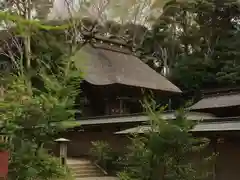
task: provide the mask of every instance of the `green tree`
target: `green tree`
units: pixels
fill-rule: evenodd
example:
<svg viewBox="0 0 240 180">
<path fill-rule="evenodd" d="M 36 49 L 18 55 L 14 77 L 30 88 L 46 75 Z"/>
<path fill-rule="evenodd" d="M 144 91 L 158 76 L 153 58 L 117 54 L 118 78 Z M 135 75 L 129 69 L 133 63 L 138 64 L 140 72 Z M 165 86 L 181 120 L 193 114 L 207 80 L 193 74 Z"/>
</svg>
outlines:
<svg viewBox="0 0 240 180">
<path fill-rule="evenodd" d="M 182 54 L 175 64 L 174 78 L 178 80 L 179 83 L 188 88 L 207 88 L 231 85 L 235 85 L 239 83 L 239 76 L 238 71 L 239 67 L 238 57 L 239 48 L 238 44 L 239 28 L 237 21 L 239 18 L 240 13 L 239 9 L 240 5 L 238 1 L 218 1 L 206 0 L 204 1 L 196 1 L 193 6 L 192 12 L 195 14 L 194 21 L 197 25 L 196 31 L 192 35 L 193 39 L 195 42 L 191 53 L 187 54 Z M 189 71 L 187 75 L 186 67 Z M 184 81 L 185 77 L 189 80 Z"/>
<path fill-rule="evenodd" d="M 3 40 L 4 44 L 1 48 L 1 55 L 10 61 L 15 69 L 10 72 L 1 72 L 0 77 L 1 86 L 0 103 L 1 114 L 0 119 L 1 124 L 0 133 L 11 139 L 5 143 L 1 150 L 6 150 L 10 153 L 8 178 L 16 180 L 49 179 L 69 179 L 70 175 L 67 169 L 61 165 L 59 160 L 49 153 L 47 147 L 51 146 L 55 138 L 68 128 L 78 125 L 75 120 L 75 99 L 79 91 L 81 73 L 76 70 L 71 58 L 75 44 L 73 43 L 64 48 L 66 41 L 61 41 L 58 47 L 56 41 L 53 46 L 53 39 L 50 43 L 48 38 L 43 38 L 44 32 L 48 31 L 61 30 L 61 35 L 64 37 L 63 30 L 69 28 L 70 24 L 60 26 L 48 25 L 44 24 L 40 21 L 32 20 L 14 12 L 11 12 L 9 8 L 6 12 L 0 12 L 0 19 L 3 23 L 11 26 L 5 30 L 7 38 Z M 37 34 L 41 34 L 37 40 Z M 35 39 L 38 43 L 34 42 Z M 54 61 L 59 60 L 60 62 Z"/>
<path fill-rule="evenodd" d="M 239 76 L 238 71 L 239 67 L 238 57 L 239 48 L 238 44 L 239 28 L 239 1 L 234 0 L 220 1 L 209 0 L 189 1 L 177 1 L 173 0 L 167 2 L 163 7 L 163 13 L 157 18 L 143 44 L 143 50 L 149 55 L 155 55 L 160 62 L 164 60 L 170 69 L 169 78 L 172 80 L 184 90 L 200 89 L 205 88 L 220 87 L 228 85 L 235 85 L 239 83 Z M 162 68 L 157 67 L 157 71 L 161 71 Z"/>
<path fill-rule="evenodd" d="M 149 123 L 145 126 L 144 135 L 139 135 L 135 134 L 132 139 L 132 143 L 129 147 L 127 157 L 126 155 L 125 170 L 119 173 L 120 179 L 127 180 L 133 179 L 144 180 L 187 180 L 203 179 L 210 175 L 212 169 L 207 169 L 210 157 L 214 157 L 210 154 L 202 158 L 201 162 L 194 161 L 194 156 L 198 156 L 208 144 L 208 140 L 194 137 L 189 131 L 193 128 L 194 124 L 186 120 L 186 118 L 182 110 L 178 112 L 176 120 L 171 121 L 165 120 L 161 118 L 162 108 L 156 110 L 151 106 L 147 105 L 147 111 L 150 119 Z"/>
<path fill-rule="evenodd" d="M 29 83 L 27 78 L 16 76 L 5 77 L 0 81 L 6 83 L 3 85 L 4 91 L 1 97 L 0 107 L 2 112 L 0 116 L 1 126 L 1 133 L 7 136 L 12 140 L 7 142 L 7 149 L 10 153 L 9 175 L 9 179 L 38 179 L 65 178 L 66 172 L 56 159 L 49 155 L 46 148 L 54 142 L 54 139 L 58 137 L 60 133 L 69 128 L 76 126 L 77 124 L 74 117 L 75 113 L 74 104 L 76 95 L 78 93 L 79 78 L 71 75 L 67 76 L 52 76 L 44 74 L 39 74 L 44 85 L 44 90 L 40 91 L 34 88 L 29 89 L 28 85 Z"/>
</svg>

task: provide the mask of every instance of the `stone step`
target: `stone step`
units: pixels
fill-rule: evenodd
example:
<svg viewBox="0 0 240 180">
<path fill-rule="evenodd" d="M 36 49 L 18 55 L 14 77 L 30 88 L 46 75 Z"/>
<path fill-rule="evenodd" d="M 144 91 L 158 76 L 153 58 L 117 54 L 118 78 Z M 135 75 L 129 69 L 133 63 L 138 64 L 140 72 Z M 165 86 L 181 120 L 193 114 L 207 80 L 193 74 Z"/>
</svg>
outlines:
<svg viewBox="0 0 240 180">
<path fill-rule="evenodd" d="M 75 178 L 90 177 L 100 177 L 104 176 L 104 173 L 94 164 L 91 161 L 87 160 L 82 160 L 71 159 L 73 160 L 68 160 L 67 163 L 69 168 L 72 172 Z"/>
<path fill-rule="evenodd" d="M 105 176 L 101 173 L 94 172 L 96 173 L 73 173 L 73 175 L 75 178 L 86 177 L 101 177 Z"/>
<path fill-rule="evenodd" d="M 69 168 L 74 172 L 85 172 L 83 171 L 88 172 L 100 172 L 102 171 L 95 167 L 85 168 L 78 167 L 80 168 Z"/>
<path fill-rule="evenodd" d="M 73 168 L 78 167 L 92 167 L 90 166 L 95 167 L 95 165 L 93 164 L 67 164 L 68 166 Z"/>
<path fill-rule="evenodd" d="M 71 169 L 74 170 L 85 169 L 83 170 L 87 169 L 94 170 L 98 170 L 98 168 L 94 166 L 90 165 L 92 166 L 67 166 Z"/>
<path fill-rule="evenodd" d="M 104 174 L 99 171 L 74 171 L 72 172 L 75 177 L 90 177 L 103 176 Z"/>
<path fill-rule="evenodd" d="M 99 169 L 95 166 L 77 166 L 71 167 L 73 166 L 67 166 L 73 171 L 82 171 L 86 170 L 87 172 L 87 170 L 96 171 L 100 171 L 100 169 Z"/>
<path fill-rule="evenodd" d="M 103 174 L 100 170 L 96 169 L 71 169 L 73 174 L 79 174 L 77 175 L 84 174 L 89 174 L 89 177 L 91 175 L 95 175 L 95 174 L 99 175 L 103 175 Z"/>
<path fill-rule="evenodd" d="M 91 165 L 91 161 L 87 159 L 69 159 L 68 157 L 67 162 L 67 164 L 83 164 L 90 163 Z"/>
<path fill-rule="evenodd" d="M 90 165 L 93 163 L 88 161 L 83 162 L 79 161 L 80 162 L 67 162 L 68 165 L 74 165 L 72 166 L 77 165 Z"/>
</svg>

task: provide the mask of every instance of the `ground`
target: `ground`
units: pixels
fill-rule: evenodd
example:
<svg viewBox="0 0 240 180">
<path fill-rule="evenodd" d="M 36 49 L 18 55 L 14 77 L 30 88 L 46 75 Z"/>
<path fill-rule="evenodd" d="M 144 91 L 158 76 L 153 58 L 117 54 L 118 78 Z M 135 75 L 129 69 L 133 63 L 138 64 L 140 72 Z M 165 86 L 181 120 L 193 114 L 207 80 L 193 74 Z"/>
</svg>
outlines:
<svg viewBox="0 0 240 180">
<path fill-rule="evenodd" d="M 119 178 L 115 177 L 111 177 L 105 176 L 107 177 L 90 177 L 80 178 L 75 179 L 77 180 L 116 180 Z"/>
</svg>

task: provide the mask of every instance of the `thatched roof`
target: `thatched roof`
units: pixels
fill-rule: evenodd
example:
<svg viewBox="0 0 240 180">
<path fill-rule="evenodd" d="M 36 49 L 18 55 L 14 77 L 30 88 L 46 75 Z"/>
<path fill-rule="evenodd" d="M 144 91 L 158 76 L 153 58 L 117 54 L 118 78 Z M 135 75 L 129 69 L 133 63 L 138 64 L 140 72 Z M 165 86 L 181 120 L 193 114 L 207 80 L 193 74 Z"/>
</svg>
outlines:
<svg viewBox="0 0 240 180">
<path fill-rule="evenodd" d="M 173 92 L 180 93 L 181 90 L 164 77 L 155 71 L 139 59 L 137 56 L 133 55 L 132 48 L 121 40 L 111 39 L 100 37 L 96 34 L 92 37 L 91 34 L 83 33 L 84 36 L 92 42 L 87 44 L 78 51 L 85 57 L 77 59 L 76 63 L 83 71 L 85 80 L 90 83 L 96 85 L 100 85 L 121 84 L 129 86 L 138 87 L 169 92 Z M 1 31 L 0 35 L 0 39 L 7 38 L 8 32 Z M 95 39 L 97 42 L 92 43 Z"/>
<path fill-rule="evenodd" d="M 180 93 L 181 90 L 164 77 L 155 71 L 143 62 L 137 57 L 132 54 L 131 50 L 123 47 L 115 46 L 112 44 L 108 45 L 103 43 L 88 43 L 78 52 L 79 54 L 78 58 L 75 60 L 77 65 L 84 73 L 84 79 L 88 82 L 95 85 L 101 85 L 120 84 L 157 90 Z"/>
</svg>

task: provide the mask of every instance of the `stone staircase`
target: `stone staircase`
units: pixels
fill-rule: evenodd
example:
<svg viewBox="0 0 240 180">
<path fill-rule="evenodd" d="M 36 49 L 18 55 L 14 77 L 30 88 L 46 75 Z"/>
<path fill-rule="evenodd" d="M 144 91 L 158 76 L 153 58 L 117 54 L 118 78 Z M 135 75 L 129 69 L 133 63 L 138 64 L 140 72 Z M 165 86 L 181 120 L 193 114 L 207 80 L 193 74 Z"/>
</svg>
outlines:
<svg viewBox="0 0 240 180">
<path fill-rule="evenodd" d="M 78 178 L 96 177 L 102 177 L 106 175 L 105 172 L 98 167 L 93 163 L 90 161 L 86 159 L 68 159 L 67 162 L 68 166 L 72 172 L 74 177 L 77 179 Z"/>
</svg>

